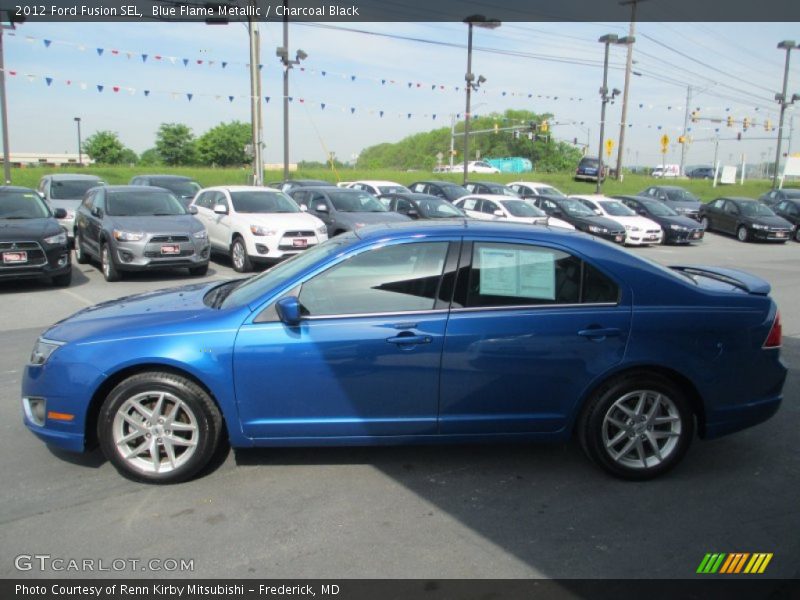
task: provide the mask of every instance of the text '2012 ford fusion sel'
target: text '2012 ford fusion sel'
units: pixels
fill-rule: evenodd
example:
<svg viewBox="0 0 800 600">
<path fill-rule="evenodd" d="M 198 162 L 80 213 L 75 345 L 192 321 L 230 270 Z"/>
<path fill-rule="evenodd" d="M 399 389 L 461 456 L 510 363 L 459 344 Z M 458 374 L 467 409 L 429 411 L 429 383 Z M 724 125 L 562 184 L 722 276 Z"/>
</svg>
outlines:
<svg viewBox="0 0 800 600">
<path fill-rule="evenodd" d="M 80 452 L 98 443 L 121 474 L 150 483 L 180 482 L 201 472 L 225 437 L 235 447 L 383 444 L 517 440 L 560 441 L 576 436 L 587 454 L 607 472 L 626 479 L 647 479 L 664 473 L 680 461 L 694 436 L 713 439 L 771 418 L 780 405 L 786 370 L 779 358 L 782 325 L 767 282 L 742 271 L 710 267 L 662 267 L 583 233 L 528 224 L 464 221 L 424 222 L 368 227 L 338 236 L 250 279 L 207 283 L 124 298 L 90 307 L 52 326 L 38 339 L 24 374 L 21 394 L 25 424 L 46 443 Z"/>
</svg>

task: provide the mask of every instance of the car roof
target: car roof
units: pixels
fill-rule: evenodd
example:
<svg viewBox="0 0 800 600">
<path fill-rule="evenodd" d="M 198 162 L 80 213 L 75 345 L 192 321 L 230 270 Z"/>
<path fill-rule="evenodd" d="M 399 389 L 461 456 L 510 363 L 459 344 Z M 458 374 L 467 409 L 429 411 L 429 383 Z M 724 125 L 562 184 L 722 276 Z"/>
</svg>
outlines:
<svg viewBox="0 0 800 600">
<path fill-rule="evenodd" d="M 665 190 L 670 190 L 689 191 L 684 188 L 679 186 L 660 185 L 656 185 L 654 186 L 650 186 L 651 188 Z"/>
<path fill-rule="evenodd" d="M 462 184 L 446 180 L 419 180 L 408 185 L 424 184 L 447 185 L 455 186 L 459 187 L 463 187 Z"/>
<path fill-rule="evenodd" d="M 448 202 L 440 197 L 429 194 L 414 192 L 391 192 L 393 193 L 386 194 L 385 197 L 393 197 L 404 198 L 414 200 L 434 200 L 444 202 Z"/>
<path fill-rule="evenodd" d="M 278 189 L 266 186 L 233 185 L 222 185 L 218 186 L 214 186 L 202 189 L 201 192 L 210 191 L 221 191 L 226 190 L 230 192 L 251 191 L 260 191 L 281 192 Z"/>
<path fill-rule="evenodd" d="M 488 181 L 484 180 L 468 180 L 466 184 L 484 185 L 491 186 L 496 186 L 507 187 L 507 185 L 499 182 Z"/>
<path fill-rule="evenodd" d="M 524 201 L 520 198 L 510 196 L 502 194 L 470 194 L 457 199 L 460 201 L 468 198 L 483 199 L 495 201 Z"/>
<path fill-rule="evenodd" d="M 747 197 L 729 196 L 724 196 L 716 199 L 724 199 L 739 202 L 759 202 L 756 199 Z"/>
<path fill-rule="evenodd" d="M 49 177 L 53 180 L 56 181 L 63 180 L 61 181 L 76 180 L 95 180 L 100 182 L 101 178 L 95 175 L 87 174 L 76 174 L 60 173 L 58 174 L 51 174 L 45 177 Z"/>
<path fill-rule="evenodd" d="M 133 178 L 143 177 L 177 181 L 193 181 L 192 177 L 178 175 L 166 174 L 149 174 L 145 175 L 137 175 Z"/>
<path fill-rule="evenodd" d="M 510 186 L 513 185 L 523 185 L 534 188 L 547 187 L 551 188 L 556 189 L 554 185 L 549 184 L 540 182 L 520 181 L 514 181 L 504 185 Z"/>
<path fill-rule="evenodd" d="M 144 191 L 151 192 L 161 192 L 168 191 L 163 188 L 157 186 L 127 185 L 111 185 L 109 186 L 101 186 L 108 192 L 140 192 Z"/>
<path fill-rule="evenodd" d="M 476 235 L 486 234 L 512 238 L 526 237 L 533 231 L 537 231 L 552 235 L 552 241 L 565 241 L 574 240 L 576 236 L 581 238 L 590 239 L 585 234 L 576 230 L 568 230 L 563 228 L 543 226 L 535 229 L 526 223 L 516 223 L 504 220 L 492 221 L 487 221 L 468 219 L 453 219 L 441 224 L 438 220 L 429 221 L 425 220 L 396 222 L 365 226 L 355 230 L 356 237 L 366 241 L 381 239 L 395 234 L 399 237 L 420 232 L 433 235 L 452 235 L 467 230 Z"/>
<path fill-rule="evenodd" d="M 614 199 L 602 194 L 575 194 L 569 196 L 570 198 L 590 200 L 591 201 L 600 202 L 604 201 L 613 200 Z"/>
<path fill-rule="evenodd" d="M 400 183 L 386 180 L 358 180 L 350 183 L 352 184 L 363 184 L 377 186 L 397 186 L 408 187 Z"/>
<path fill-rule="evenodd" d="M 15 186 L 8 185 L 4 186 L 0 186 L 0 193 L 20 192 L 27 193 L 36 193 L 36 191 L 30 188 L 19 186 Z"/>
</svg>

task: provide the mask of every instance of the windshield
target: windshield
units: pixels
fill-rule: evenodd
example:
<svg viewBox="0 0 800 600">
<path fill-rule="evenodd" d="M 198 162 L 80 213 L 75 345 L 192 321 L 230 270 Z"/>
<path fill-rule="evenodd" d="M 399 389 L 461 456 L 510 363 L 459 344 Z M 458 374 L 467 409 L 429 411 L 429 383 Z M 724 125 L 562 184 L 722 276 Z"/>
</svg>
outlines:
<svg viewBox="0 0 800 600">
<path fill-rule="evenodd" d="M 512 216 L 526 218 L 541 217 L 545 216 L 545 213 L 524 200 L 505 200 L 501 203 Z"/>
<path fill-rule="evenodd" d="M 678 216 L 678 213 L 670 207 L 660 202 L 654 201 L 641 202 L 652 215 L 661 217 L 666 216 Z"/>
<path fill-rule="evenodd" d="M 560 197 L 567 197 L 561 191 L 553 187 L 548 186 L 536 187 L 535 190 L 539 195 L 546 195 Z"/>
<path fill-rule="evenodd" d="M 463 212 L 448 202 L 440 199 L 424 199 L 417 202 L 421 215 L 428 218 L 453 218 L 465 216 Z"/>
<path fill-rule="evenodd" d="M 491 185 L 493 186 L 488 186 L 491 192 L 491 193 L 513 197 L 519 197 L 519 195 L 508 187 L 504 185 Z"/>
<path fill-rule="evenodd" d="M 187 214 L 186 210 L 172 193 L 165 191 L 134 191 L 117 191 L 109 192 L 107 196 L 107 215 L 112 216 L 170 216 Z"/>
<path fill-rule="evenodd" d="M 767 206 L 758 202 L 753 201 L 751 202 L 742 202 L 738 204 L 743 215 L 750 217 L 764 217 L 775 216 L 775 213 Z"/>
<path fill-rule="evenodd" d="M 49 217 L 50 213 L 46 205 L 34 191 L 29 192 L 15 191 L 0 194 L 0 219 L 32 219 Z"/>
<path fill-rule="evenodd" d="M 50 198 L 55 199 L 82 199 L 87 190 L 104 184 L 100 181 L 95 179 L 79 179 L 77 180 L 55 180 L 51 181 L 50 192 Z"/>
<path fill-rule="evenodd" d="M 193 197 L 201 188 L 200 184 L 194 181 L 168 180 L 156 180 L 152 180 L 152 185 L 164 188 L 179 196 L 186 197 L 190 196 Z"/>
<path fill-rule="evenodd" d="M 665 191 L 668 201 L 691 202 L 699 202 L 699 198 L 687 191 L 682 189 L 669 189 Z"/>
<path fill-rule="evenodd" d="M 391 194 L 398 193 L 410 193 L 410 190 L 404 186 L 400 185 L 394 185 L 390 186 L 378 186 L 378 190 L 381 195 Z"/>
<path fill-rule="evenodd" d="M 450 200 L 455 200 L 469 194 L 469 191 L 465 188 L 461 186 L 455 185 L 448 185 L 446 186 L 441 186 L 441 189 L 445 196 Z"/>
<path fill-rule="evenodd" d="M 288 281 L 313 264 L 337 253 L 343 247 L 356 238 L 355 233 L 349 232 L 338 236 L 301 253 L 243 282 L 230 293 L 222 304 L 222 308 L 243 306 L 250 303 L 269 291 Z"/>
<path fill-rule="evenodd" d="M 560 202 L 560 207 L 569 215 L 575 217 L 590 217 L 595 216 L 595 212 L 578 200 L 572 199 L 566 199 Z"/>
<path fill-rule="evenodd" d="M 600 204 L 607 214 L 611 216 L 636 216 L 635 212 L 620 202 L 616 201 L 602 201 Z"/>
<path fill-rule="evenodd" d="M 233 191 L 230 193 L 234 209 L 238 213 L 293 213 L 300 212 L 298 205 L 284 193 L 272 191 Z"/>
<path fill-rule="evenodd" d="M 387 209 L 373 196 L 364 192 L 347 192 L 342 191 L 338 192 L 327 192 L 335 209 L 340 212 L 387 212 Z"/>
</svg>

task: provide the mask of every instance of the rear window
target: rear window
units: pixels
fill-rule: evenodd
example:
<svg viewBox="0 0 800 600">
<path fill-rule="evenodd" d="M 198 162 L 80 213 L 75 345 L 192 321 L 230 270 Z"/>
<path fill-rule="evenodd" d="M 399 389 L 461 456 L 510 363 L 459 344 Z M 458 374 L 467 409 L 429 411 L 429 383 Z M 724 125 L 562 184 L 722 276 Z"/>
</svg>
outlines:
<svg viewBox="0 0 800 600">
<path fill-rule="evenodd" d="M 87 190 L 102 184 L 102 182 L 94 179 L 86 179 L 84 180 L 71 180 L 63 181 L 55 180 L 51 182 L 50 194 L 50 198 L 55 199 L 82 199 Z"/>
</svg>

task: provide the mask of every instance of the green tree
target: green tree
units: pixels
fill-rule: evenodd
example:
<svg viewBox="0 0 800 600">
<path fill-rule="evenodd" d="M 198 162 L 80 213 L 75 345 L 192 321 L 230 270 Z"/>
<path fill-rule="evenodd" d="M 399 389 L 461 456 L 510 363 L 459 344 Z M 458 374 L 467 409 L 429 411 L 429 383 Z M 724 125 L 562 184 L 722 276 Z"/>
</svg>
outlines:
<svg viewBox="0 0 800 600">
<path fill-rule="evenodd" d="M 202 164 L 218 166 L 237 166 L 245 164 L 249 161 L 245 156 L 244 147 L 251 142 L 252 135 L 250 125 L 239 121 L 233 121 L 229 123 L 223 123 L 209 130 L 198 139 L 196 146 L 199 159 Z"/>
<path fill-rule="evenodd" d="M 139 157 L 136 152 L 129 148 L 125 147 L 120 158 L 120 163 L 125 164 L 132 165 L 136 165 L 139 161 Z"/>
<path fill-rule="evenodd" d="M 160 156 L 158 152 L 155 148 L 151 148 L 146 150 L 140 155 L 138 164 L 141 166 L 159 166 L 163 164 L 163 161 Z"/>
<path fill-rule="evenodd" d="M 87 154 L 96 162 L 102 164 L 119 164 L 124 162 L 126 148 L 119 139 L 118 134 L 111 131 L 106 130 L 99 131 L 88 137 L 83 143 L 83 151 Z"/>
<path fill-rule="evenodd" d="M 178 123 L 162 123 L 157 131 L 155 147 L 164 164 L 171 166 L 177 166 L 195 164 L 196 158 L 195 139 L 191 129 L 186 125 Z"/>
</svg>

